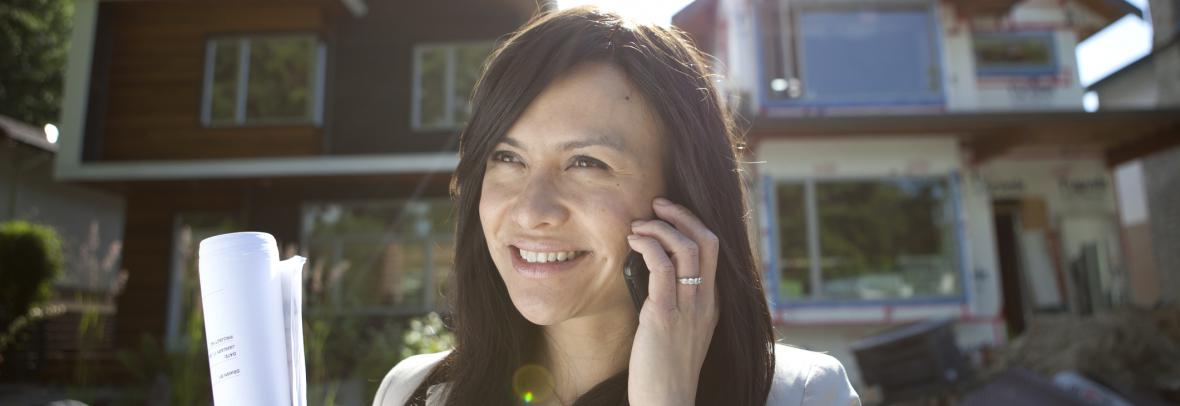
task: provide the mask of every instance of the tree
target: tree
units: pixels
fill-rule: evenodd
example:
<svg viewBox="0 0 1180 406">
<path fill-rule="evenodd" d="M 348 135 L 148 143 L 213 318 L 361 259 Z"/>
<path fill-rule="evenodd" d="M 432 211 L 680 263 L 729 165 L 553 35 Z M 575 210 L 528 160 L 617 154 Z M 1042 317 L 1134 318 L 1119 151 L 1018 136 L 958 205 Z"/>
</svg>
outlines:
<svg viewBox="0 0 1180 406">
<path fill-rule="evenodd" d="M 58 122 L 61 105 L 63 81 L 73 14 L 73 2 L 69 0 L 2 0 L 0 4 L 0 114 L 38 126 L 45 123 Z"/>
</svg>

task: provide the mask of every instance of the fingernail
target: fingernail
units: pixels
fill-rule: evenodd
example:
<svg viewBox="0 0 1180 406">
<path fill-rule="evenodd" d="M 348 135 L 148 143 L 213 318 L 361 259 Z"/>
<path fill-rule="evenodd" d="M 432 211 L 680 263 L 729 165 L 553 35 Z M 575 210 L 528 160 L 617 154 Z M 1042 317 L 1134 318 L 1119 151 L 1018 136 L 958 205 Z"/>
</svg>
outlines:
<svg viewBox="0 0 1180 406">
<path fill-rule="evenodd" d="M 663 206 L 667 206 L 672 204 L 670 201 L 664 198 L 660 197 L 659 197 L 655 199 L 655 204 Z"/>
<path fill-rule="evenodd" d="M 643 220 L 636 220 L 631 223 L 632 228 L 633 227 L 637 227 L 641 226 L 644 222 Z"/>
<path fill-rule="evenodd" d="M 629 240 L 635 240 L 640 238 L 640 236 L 639 235 L 631 234 L 627 236 L 628 241 Z"/>
</svg>

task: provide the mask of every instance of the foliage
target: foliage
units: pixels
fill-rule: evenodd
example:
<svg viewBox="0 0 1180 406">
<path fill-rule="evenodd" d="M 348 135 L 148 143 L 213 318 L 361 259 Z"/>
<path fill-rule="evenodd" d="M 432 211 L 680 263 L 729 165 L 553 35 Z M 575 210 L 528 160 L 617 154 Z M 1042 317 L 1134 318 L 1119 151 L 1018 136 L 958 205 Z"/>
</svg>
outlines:
<svg viewBox="0 0 1180 406">
<path fill-rule="evenodd" d="M 453 333 L 447 330 L 442 319 L 437 313 L 432 312 L 427 315 L 411 319 L 409 325 L 409 329 L 404 333 L 401 354 L 403 358 L 419 354 L 433 353 L 452 349 L 456 341 Z"/>
<path fill-rule="evenodd" d="M 38 125 L 58 121 L 73 12 L 73 2 L 69 0 L 6 0 L 0 4 L 0 113 L 18 120 Z"/>
<path fill-rule="evenodd" d="M 90 224 L 85 238 L 79 240 L 76 246 L 76 256 L 72 257 L 75 262 L 71 263 L 68 272 L 58 281 L 57 286 L 81 289 L 99 296 L 93 298 L 75 297 L 75 301 L 83 301 L 104 300 L 108 303 L 112 303 L 122 290 L 128 276 L 127 272 L 119 267 L 119 262 L 122 252 L 122 241 L 117 239 L 104 244 L 98 220 L 92 220 Z"/>
<path fill-rule="evenodd" d="M 50 297 L 53 280 L 62 272 L 62 252 L 60 239 L 52 228 L 21 221 L 14 221 L 0 225 L 0 280 L 4 281 L 0 286 L 0 326 L 6 335 L 0 337 L 0 345 L 8 341 L 8 332 L 11 326 L 29 314 L 31 310 L 44 303 Z"/>
<path fill-rule="evenodd" d="M 389 323 L 381 328 L 371 328 L 363 317 L 351 316 L 334 316 L 330 317 L 314 317 L 307 321 L 304 340 L 309 390 L 309 403 L 328 406 L 344 404 L 349 396 L 343 393 L 348 382 L 359 382 L 378 383 L 391 366 L 390 361 L 396 360 L 400 347 L 400 336 L 405 327 L 400 323 Z M 370 400 L 375 393 L 377 386 L 371 385 L 362 394 L 353 394 Z"/>
<path fill-rule="evenodd" d="M 199 307 L 193 310 L 184 329 L 179 351 L 169 351 L 160 343 L 149 335 L 143 335 L 139 351 L 120 351 L 117 356 L 120 362 L 136 379 L 139 385 L 139 394 L 145 404 L 168 404 L 176 406 L 188 406 L 207 405 L 212 403 L 212 395 L 207 352 L 204 339 L 202 314 Z"/>
<path fill-rule="evenodd" d="M 336 405 L 339 388 L 338 379 L 343 378 L 358 359 L 356 352 L 360 347 L 360 326 L 355 324 L 357 319 L 348 317 L 339 317 L 335 318 L 314 318 L 305 322 L 305 361 L 308 385 L 312 390 L 308 392 L 309 403 L 329 406 Z"/>
<path fill-rule="evenodd" d="M 27 335 L 22 338 L 22 333 L 26 333 L 25 328 L 32 326 L 41 321 L 65 314 L 66 310 L 64 306 L 56 305 L 47 305 L 49 306 L 34 307 L 28 311 L 26 315 L 18 317 L 9 324 L 4 330 L 0 330 L 0 352 L 2 352 L 10 345 L 27 339 Z M 0 365 L 2 365 L 4 360 L 0 355 Z"/>
<path fill-rule="evenodd" d="M 453 347 L 455 340 L 453 334 L 445 328 L 441 317 L 434 312 L 423 316 L 392 322 L 383 322 L 381 327 L 373 329 L 368 318 L 355 316 L 314 317 L 307 321 L 304 340 L 307 361 L 310 404 L 333 405 L 345 404 L 351 397 L 343 393 L 346 384 L 359 381 L 365 383 L 361 399 L 372 399 L 382 379 L 392 366 L 405 357 L 418 354 L 442 351 Z"/>
</svg>

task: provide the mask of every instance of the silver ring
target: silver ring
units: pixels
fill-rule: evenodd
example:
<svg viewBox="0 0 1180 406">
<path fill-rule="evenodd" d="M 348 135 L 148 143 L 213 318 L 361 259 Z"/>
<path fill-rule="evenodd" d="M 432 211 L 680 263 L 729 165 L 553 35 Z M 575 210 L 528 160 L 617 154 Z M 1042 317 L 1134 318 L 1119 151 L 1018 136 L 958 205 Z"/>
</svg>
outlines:
<svg viewBox="0 0 1180 406">
<path fill-rule="evenodd" d="M 699 285 L 703 282 L 701 277 L 681 277 L 677 279 L 678 283 L 685 285 Z"/>
</svg>

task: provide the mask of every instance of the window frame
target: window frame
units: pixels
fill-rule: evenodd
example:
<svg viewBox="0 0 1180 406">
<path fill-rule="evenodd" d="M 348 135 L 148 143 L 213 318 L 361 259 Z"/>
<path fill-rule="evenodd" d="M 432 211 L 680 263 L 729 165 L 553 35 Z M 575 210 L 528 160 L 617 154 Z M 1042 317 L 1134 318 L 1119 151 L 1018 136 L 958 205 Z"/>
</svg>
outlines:
<svg viewBox="0 0 1180 406">
<path fill-rule="evenodd" d="M 165 323 L 164 344 L 167 351 L 172 352 L 187 350 L 187 346 L 197 344 L 184 341 L 183 332 L 184 327 L 182 323 L 189 321 L 184 310 L 192 310 L 184 308 L 186 294 L 193 293 L 185 287 L 185 282 L 194 283 L 199 291 L 199 269 L 193 269 L 191 274 L 187 272 L 190 259 L 196 259 L 199 252 L 199 244 L 203 239 L 229 232 L 245 223 L 240 213 L 224 210 L 182 210 L 171 215 L 172 226 L 170 231 L 171 239 L 167 302 L 165 312 Z M 190 223 L 191 219 L 207 219 L 216 216 L 231 223 L 230 229 L 203 233 L 189 236 L 187 241 L 181 238 L 183 226 Z M 192 257 L 185 257 L 186 252 L 191 253 Z M 186 241 L 192 247 L 185 245 Z M 191 248 L 192 252 L 187 251 Z"/>
<path fill-rule="evenodd" d="M 1059 51 L 1055 31 L 1049 30 L 1026 30 L 1014 31 L 972 31 L 970 43 L 974 70 L 977 77 L 1030 77 L 1053 76 L 1060 74 Z M 993 67 L 982 66 L 977 51 L 977 40 L 982 37 L 991 37 L 1004 40 L 1015 39 L 1033 38 L 1043 40 L 1048 44 L 1049 58 L 1049 64 Z"/>
<path fill-rule="evenodd" d="M 457 122 L 455 116 L 456 106 L 462 103 L 467 103 L 467 100 L 455 101 L 455 92 L 456 76 L 458 71 L 457 60 L 457 51 L 459 47 L 476 45 L 487 46 L 490 50 L 494 50 L 495 40 L 465 40 L 460 41 L 426 42 L 414 45 L 412 52 L 411 103 L 410 126 L 413 131 L 423 131 L 458 130 L 462 123 Z M 423 56 L 426 52 L 445 50 L 444 81 L 444 123 L 436 125 L 423 125 L 422 120 L 422 99 L 423 93 L 422 72 Z"/>
<path fill-rule="evenodd" d="M 299 31 L 297 32 L 265 33 L 254 33 L 235 35 L 216 35 L 206 37 L 202 83 L 200 120 L 203 127 L 210 128 L 231 128 L 302 125 L 322 126 L 323 120 L 327 56 L 327 46 L 321 37 L 313 32 Z M 259 118 L 251 119 L 245 115 L 248 97 L 251 45 L 255 40 L 287 38 L 310 39 L 313 45 L 309 83 L 311 94 L 309 117 L 300 118 Z M 238 40 L 238 70 L 233 121 L 227 122 L 215 122 L 212 118 L 212 95 L 216 62 L 217 42 Z"/>
<path fill-rule="evenodd" d="M 970 293 L 967 278 L 970 273 L 968 245 L 960 179 L 958 171 L 947 174 L 888 176 L 807 177 L 791 176 L 774 176 L 768 175 L 763 177 L 763 196 L 768 230 L 765 237 L 769 240 L 763 246 L 769 254 L 765 256 L 767 268 L 764 272 L 767 293 L 774 309 L 785 310 L 796 308 L 850 307 L 940 304 L 956 304 L 965 305 L 970 302 Z M 822 268 L 816 258 L 821 255 L 819 243 L 819 212 L 815 198 L 815 187 L 817 183 L 868 181 L 886 181 L 900 178 L 915 179 L 937 179 L 946 181 L 953 217 L 952 224 L 956 249 L 954 259 L 960 293 L 954 295 L 938 296 L 925 295 L 906 298 L 864 299 L 838 299 L 826 298 L 813 292 L 822 292 L 823 284 Z M 783 254 L 779 243 L 782 239 L 778 206 L 777 188 L 784 184 L 799 184 L 804 186 L 804 212 L 807 219 L 806 230 L 807 249 L 810 266 L 807 283 L 813 293 L 801 298 L 783 298 L 780 292 L 781 265 Z"/>
<path fill-rule="evenodd" d="M 770 0 L 766 12 L 776 25 L 770 35 L 771 43 L 763 35 L 755 36 L 755 49 L 757 76 L 755 93 L 760 105 L 773 108 L 865 108 L 882 107 L 886 108 L 909 107 L 924 109 L 946 107 L 948 84 L 939 7 L 938 2 L 926 0 L 883 0 L 866 3 L 852 0 Z M 887 99 L 806 98 L 806 84 L 801 72 L 803 66 L 798 22 L 801 11 L 828 11 L 853 10 L 858 8 L 925 10 L 930 22 L 931 60 L 938 68 L 937 77 L 939 88 L 936 96 L 928 97 L 911 96 L 893 100 Z M 768 58 L 780 56 L 784 77 L 799 95 L 778 99 L 770 97 L 770 83 L 774 75 L 769 70 Z M 753 18 L 755 33 L 762 33 L 763 18 Z M 767 48 L 776 46 L 780 49 L 769 54 Z M 781 27 L 789 27 L 786 31 Z"/>
<path fill-rule="evenodd" d="M 409 205 L 414 202 L 441 203 L 450 203 L 449 199 L 442 198 L 408 199 L 341 199 L 304 201 L 300 206 L 301 226 L 299 254 L 312 261 L 318 259 L 310 257 L 310 250 L 313 244 L 324 242 L 334 242 L 333 255 L 339 257 L 343 243 L 355 244 L 359 243 L 372 244 L 407 243 L 421 244 L 423 249 L 423 263 L 422 304 L 397 306 L 379 305 L 369 305 L 353 307 L 342 306 L 338 303 L 330 303 L 322 305 L 311 303 L 305 298 L 306 313 L 314 315 L 333 316 L 377 316 L 388 317 L 417 316 L 445 310 L 436 306 L 438 298 L 434 288 L 437 284 L 436 266 L 433 260 L 437 245 L 450 243 L 452 247 L 456 240 L 450 228 L 433 228 L 420 238 L 398 235 L 395 231 L 337 234 L 330 237 L 313 237 L 309 215 L 311 208 L 330 205 L 351 206 L 400 206 L 399 216 L 406 216 Z"/>
</svg>

